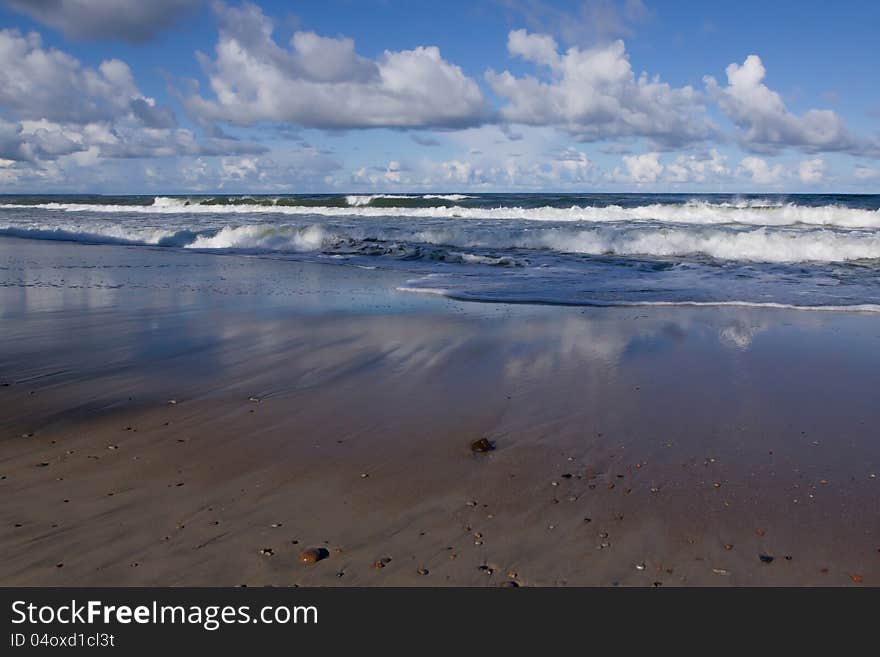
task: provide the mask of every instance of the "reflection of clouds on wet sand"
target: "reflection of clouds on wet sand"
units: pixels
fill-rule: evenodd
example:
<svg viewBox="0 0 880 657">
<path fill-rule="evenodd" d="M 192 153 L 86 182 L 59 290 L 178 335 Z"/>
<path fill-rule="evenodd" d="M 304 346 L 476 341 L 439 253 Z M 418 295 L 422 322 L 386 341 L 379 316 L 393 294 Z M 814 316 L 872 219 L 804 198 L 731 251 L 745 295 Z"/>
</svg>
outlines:
<svg viewBox="0 0 880 657">
<path fill-rule="evenodd" d="M 842 314 L 738 308 L 577 308 L 469 303 L 395 292 L 396 275 L 335 266 L 107 246 L 87 247 L 9 239 L 0 241 L 2 280 L 0 311 L 10 325 L 7 335 L 27 336 L 29 328 L 15 316 L 34 321 L 40 311 L 81 311 L 89 331 L 63 336 L 84 360 L 96 340 L 119 360 L 146 361 L 199 349 L 199 368 L 220 371 L 287 371 L 287 383 L 297 386 L 342 380 L 369 370 L 382 376 L 435 377 L 449 369 L 454 376 L 501 376 L 507 381 L 541 379 L 565 373 L 598 383 L 612 379 L 623 364 L 667 357 L 664 366 L 674 366 L 673 352 L 688 341 L 710 341 L 727 353 L 747 351 L 758 334 L 783 331 L 819 331 Z M 130 312 L 129 323 L 103 326 L 120 312 Z"/>
<path fill-rule="evenodd" d="M 737 321 L 719 331 L 719 340 L 722 344 L 739 349 L 744 350 L 748 349 L 751 345 L 754 338 L 767 329 L 766 324 L 748 324 L 741 321 Z"/>
<path fill-rule="evenodd" d="M 588 365 L 607 371 L 615 367 L 634 335 L 630 327 L 621 326 L 620 322 L 608 322 L 580 316 L 559 318 L 552 322 L 537 322 L 519 326 L 512 331 L 512 337 L 520 344 L 532 344 L 532 349 L 519 349 L 505 359 L 505 374 L 508 378 L 537 377 L 565 368 Z"/>
</svg>

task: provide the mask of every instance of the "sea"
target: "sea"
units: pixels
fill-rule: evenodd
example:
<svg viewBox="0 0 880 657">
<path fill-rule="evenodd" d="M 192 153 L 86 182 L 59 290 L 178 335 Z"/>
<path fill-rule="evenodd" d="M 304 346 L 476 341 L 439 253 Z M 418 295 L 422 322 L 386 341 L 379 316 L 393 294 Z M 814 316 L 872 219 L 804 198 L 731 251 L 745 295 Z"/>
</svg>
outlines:
<svg viewBox="0 0 880 657">
<path fill-rule="evenodd" d="M 677 305 L 747 305 L 880 312 L 880 195 L 512 194 L 416 193 L 402 194 L 103 196 L 0 196 L 0 236 L 92 244 L 118 244 L 169 251 L 191 251 L 316 262 L 366 269 L 391 269 L 407 273 L 400 293 L 425 293 L 472 301 L 600 306 Z"/>
</svg>

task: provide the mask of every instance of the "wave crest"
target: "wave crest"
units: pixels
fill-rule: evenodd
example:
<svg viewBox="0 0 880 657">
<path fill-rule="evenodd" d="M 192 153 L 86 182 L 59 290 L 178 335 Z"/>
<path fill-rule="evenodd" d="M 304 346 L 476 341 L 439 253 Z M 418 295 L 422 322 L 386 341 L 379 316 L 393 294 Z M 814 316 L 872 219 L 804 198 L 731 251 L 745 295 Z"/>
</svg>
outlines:
<svg viewBox="0 0 880 657">
<path fill-rule="evenodd" d="M 844 207 L 839 205 L 805 206 L 792 204 L 716 203 L 697 201 L 681 204 L 650 204 L 633 207 L 624 207 L 619 205 L 554 207 L 546 206 L 533 208 L 516 206 L 488 207 L 469 207 L 451 204 L 453 195 L 446 196 L 443 205 L 399 205 L 404 198 L 419 203 L 431 201 L 422 197 L 398 197 L 386 195 L 346 197 L 341 205 L 328 205 L 329 199 L 297 199 L 294 205 L 289 199 L 234 199 L 218 204 L 173 197 L 156 197 L 151 205 L 128 205 L 61 203 L 51 202 L 38 205 L 5 204 L 2 208 L 35 208 L 63 212 L 112 214 L 275 215 L 342 217 L 397 218 L 475 220 L 509 220 L 566 223 L 574 222 L 613 223 L 631 222 L 704 225 L 790 226 L 798 225 L 849 228 L 880 228 L 880 210 Z"/>
</svg>

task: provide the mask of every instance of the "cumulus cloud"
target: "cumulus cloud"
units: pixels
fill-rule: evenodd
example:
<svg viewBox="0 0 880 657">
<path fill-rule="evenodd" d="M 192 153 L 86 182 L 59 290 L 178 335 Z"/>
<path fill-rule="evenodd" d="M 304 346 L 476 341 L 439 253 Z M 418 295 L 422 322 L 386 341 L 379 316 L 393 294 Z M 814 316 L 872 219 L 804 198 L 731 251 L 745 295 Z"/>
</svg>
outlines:
<svg viewBox="0 0 880 657">
<path fill-rule="evenodd" d="M 627 155 L 622 158 L 626 171 L 622 172 L 619 168 L 616 168 L 612 175 L 612 179 L 621 182 L 632 182 L 640 184 L 656 182 L 664 170 L 664 166 L 659 160 L 660 155 L 656 152 L 652 152 L 636 155 Z"/>
<path fill-rule="evenodd" d="M 436 190 L 543 189 L 582 188 L 586 185 L 594 185 L 601 171 L 585 152 L 570 146 L 547 150 L 546 141 L 538 134 L 525 135 L 521 142 L 502 141 L 497 148 L 473 148 L 474 145 L 492 145 L 498 138 L 498 126 L 488 126 L 456 135 L 453 140 L 461 142 L 465 149 L 460 155 L 444 160 L 435 160 L 424 157 L 415 161 L 401 161 L 393 160 L 378 166 L 359 168 L 353 172 L 348 180 L 340 181 L 339 186 L 347 188 L 353 185 L 369 190 Z M 522 145 L 524 153 L 509 150 Z"/>
<path fill-rule="evenodd" d="M 35 33 L 23 34 L 15 30 L 0 30 L 0 106 L 13 122 L 5 118 L 0 125 L 0 148 L 3 159 L 33 163 L 74 155 L 81 164 L 93 164 L 98 157 L 124 158 L 181 155 L 212 155 L 263 152 L 265 147 L 221 136 L 199 140 L 191 130 L 178 127 L 173 111 L 141 93 L 127 64 L 119 59 L 104 60 L 97 68 L 85 67 L 74 57 L 60 50 L 44 47 L 41 37 Z"/>
<path fill-rule="evenodd" d="M 2 0 L 3 4 L 49 27 L 60 31 L 70 38 L 87 40 L 100 39 L 121 40 L 138 43 L 149 40 L 159 31 L 171 25 L 184 16 L 187 12 L 204 4 L 204 0 Z"/>
<path fill-rule="evenodd" d="M 215 59 L 201 55 L 202 64 L 209 78 L 213 99 L 194 94 L 184 99 L 189 110 L 203 121 L 223 121 L 239 125 L 249 125 L 262 121 L 287 122 L 307 127 L 330 129 L 383 127 L 398 128 L 455 128 L 481 123 L 489 114 L 489 107 L 478 85 L 457 66 L 446 61 L 435 46 L 421 46 L 410 50 L 386 51 L 373 61 L 356 54 L 352 39 L 323 37 L 311 32 L 295 32 L 288 47 L 279 46 L 274 39 L 272 21 L 254 4 L 234 8 L 219 3 L 216 7 L 220 29 Z"/>
<path fill-rule="evenodd" d="M 118 59 L 105 60 L 95 69 L 83 66 L 76 58 L 56 49 L 43 47 L 41 36 L 36 33 L 23 34 L 16 30 L 0 30 L 0 106 L 15 115 L 26 118 L 36 118 L 76 123 L 112 119 L 130 111 L 132 102 L 143 97 L 138 91 L 129 67 Z"/>
<path fill-rule="evenodd" d="M 450 188 L 454 186 L 496 188 L 500 187 L 525 189 L 558 188 L 573 185 L 582 185 L 593 181 L 596 169 L 586 154 L 574 149 L 567 149 L 561 152 L 532 160 L 511 157 L 498 161 L 493 161 L 488 158 L 475 162 L 456 159 L 441 162 L 428 168 L 427 174 L 422 183 L 427 186 L 435 185 Z"/>
<path fill-rule="evenodd" d="M 726 69 L 728 86 L 720 86 L 713 76 L 704 77 L 708 92 L 727 116 L 740 129 L 739 140 L 742 146 L 755 152 L 774 154 L 787 147 L 794 147 L 809 152 L 832 151 L 844 151 L 852 153 L 880 152 L 876 142 L 871 140 L 859 140 L 849 132 L 844 122 L 834 111 L 812 109 L 799 116 L 789 111 L 780 95 L 763 83 L 767 71 L 758 55 L 749 55 L 742 64 L 732 63 Z"/>
<path fill-rule="evenodd" d="M 507 46 L 510 54 L 537 66 L 540 78 L 529 75 L 518 77 L 509 72 L 487 72 L 486 78 L 495 93 L 508 103 L 500 109 L 502 118 L 513 123 L 559 126 L 583 141 L 633 136 L 650 138 L 659 148 L 676 148 L 702 141 L 714 135 L 714 127 L 706 116 L 700 93 L 688 86 L 676 88 L 644 74 L 635 76 L 622 40 L 586 49 L 573 47 L 561 54 L 552 36 L 516 30 L 509 33 Z"/>
<path fill-rule="evenodd" d="M 737 170 L 737 174 L 744 175 L 753 182 L 759 184 L 771 184 L 779 181 L 782 177 L 784 173 L 783 167 L 779 164 L 771 166 L 763 159 L 758 157 L 750 156 L 745 158 L 741 161 Z"/>
<path fill-rule="evenodd" d="M 43 159 L 51 160 L 61 156 L 87 149 L 77 134 L 64 130 L 57 126 L 43 122 L 14 123 L 0 119 L 0 159 L 11 161 L 34 162 Z"/>
<path fill-rule="evenodd" d="M 666 166 L 666 177 L 670 182 L 679 183 L 701 183 L 713 180 L 721 180 L 731 173 L 725 163 L 727 158 L 715 149 L 711 149 L 708 153 L 688 154 L 678 155 L 674 161 Z"/>
<path fill-rule="evenodd" d="M 798 176 L 803 183 L 810 184 L 814 184 L 823 181 L 827 168 L 826 162 L 820 158 L 801 161 L 798 168 Z"/>
</svg>

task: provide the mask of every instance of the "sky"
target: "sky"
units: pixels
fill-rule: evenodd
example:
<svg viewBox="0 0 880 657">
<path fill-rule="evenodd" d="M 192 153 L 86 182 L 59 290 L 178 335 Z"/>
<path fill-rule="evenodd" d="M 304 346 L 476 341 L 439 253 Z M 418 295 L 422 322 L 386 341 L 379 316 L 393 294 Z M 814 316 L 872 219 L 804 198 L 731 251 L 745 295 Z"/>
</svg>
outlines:
<svg viewBox="0 0 880 657">
<path fill-rule="evenodd" d="M 323 0 L 319 2 L 169 0 L 0 0 L 0 193 L 311 193 L 459 191 L 567 192 L 880 193 L 880 48 L 875 44 L 880 2 L 760 1 L 707 2 L 620 0 L 569 2 L 510 0 Z"/>
</svg>

